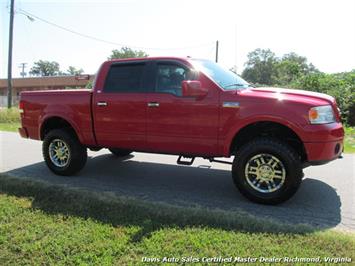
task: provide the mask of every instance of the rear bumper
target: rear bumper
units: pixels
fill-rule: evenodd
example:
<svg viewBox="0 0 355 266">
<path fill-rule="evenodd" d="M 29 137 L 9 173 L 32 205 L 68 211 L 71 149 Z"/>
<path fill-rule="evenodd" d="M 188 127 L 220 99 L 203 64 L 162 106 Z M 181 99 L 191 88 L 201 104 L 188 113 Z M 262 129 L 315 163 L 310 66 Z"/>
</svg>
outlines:
<svg viewBox="0 0 355 266">
<path fill-rule="evenodd" d="M 311 143 L 304 143 L 307 155 L 308 161 L 307 165 L 319 165 L 327 163 L 340 157 L 342 153 L 343 149 L 343 140 L 338 140 L 340 141 L 323 142 Z"/>
<path fill-rule="evenodd" d="M 21 137 L 26 138 L 30 137 L 29 136 L 26 128 L 19 128 L 18 130 Z"/>
</svg>

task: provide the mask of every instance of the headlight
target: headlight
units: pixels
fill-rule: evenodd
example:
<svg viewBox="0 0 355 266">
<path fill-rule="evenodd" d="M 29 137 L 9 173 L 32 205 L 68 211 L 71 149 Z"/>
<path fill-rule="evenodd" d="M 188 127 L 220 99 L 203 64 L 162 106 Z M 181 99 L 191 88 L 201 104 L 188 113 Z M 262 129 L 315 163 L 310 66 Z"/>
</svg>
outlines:
<svg viewBox="0 0 355 266">
<path fill-rule="evenodd" d="M 310 109 L 308 114 L 310 123 L 313 124 L 322 124 L 335 122 L 335 117 L 332 106 L 330 105 L 325 105 L 327 106 L 322 106 L 314 107 Z"/>
</svg>

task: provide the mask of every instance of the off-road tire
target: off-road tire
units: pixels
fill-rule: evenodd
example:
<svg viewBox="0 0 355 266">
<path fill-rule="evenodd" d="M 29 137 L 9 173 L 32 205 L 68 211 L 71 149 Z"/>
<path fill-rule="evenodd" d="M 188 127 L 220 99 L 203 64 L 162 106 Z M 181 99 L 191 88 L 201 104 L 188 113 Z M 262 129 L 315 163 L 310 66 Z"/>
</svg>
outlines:
<svg viewBox="0 0 355 266">
<path fill-rule="evenodd" d="M 232 175 L 234 183 L 238 189 L 245 197 L 254 202 L 272 205 L 281 203 L 291 198 L 297 191 L 301 183 L 303 175 L 302 167 L 299 155 L 286 143 L 276 139 L 265 137 L 255 139 L 245 144 L 239 149 L 236 152 L 232 168 Z M 246 169 L 247 163 L 251 162 L 251 160 L 259 155 L 263 155 L 264 154 L 268 154 L 273 156 L 282 162 L 283 168 L 285 171 L 285 175 L 284 182 L 278 190 L 270 192 L 261 192 L 253 188 L 251 183 L 246 176 Z"/>
<path fill-rule="evenodd" d="M 86 147 L 81 144 L 74 132 L 69 130 L 61 129 L 54 129 L 49 132 L 45 136 L 43 141 L 42 150 L 43 155 L 45 162 L 49 168 L 52 172 L 58 175 L 67 176 L 73 175 L 77 173 L 85 166 L 87 159 L 87 151 Z M 66 165 L 62 167 L 55 165 L 52 160 L 49 153 L 50 153 L 49 149 L 50 145 L 54 140 L 60 140 L 64 142 L 68 147 L 70 156 Z"/>
</svg>

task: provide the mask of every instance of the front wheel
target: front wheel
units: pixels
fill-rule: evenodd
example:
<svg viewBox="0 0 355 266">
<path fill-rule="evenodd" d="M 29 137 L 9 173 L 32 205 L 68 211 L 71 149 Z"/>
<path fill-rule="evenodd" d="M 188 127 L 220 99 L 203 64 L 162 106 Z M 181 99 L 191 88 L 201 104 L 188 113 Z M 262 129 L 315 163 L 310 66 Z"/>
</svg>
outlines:
<svg viewBox="0 0 355 266">
<path fill-rule="evenodd" d="M 67 130 L 61 129 L 54 129 L 47 134 L 44 139 L 42 147 L 43 155 L 45 161 L 50 170 L 56 174 L 66 176 L 72 175 L 80 171 L 84 166 L 87 160 L 87 149 L 79 141 L 75 135 Z"/>
<path fill-rule="evenodd" d="M 236 186 L 243 195 L 252 201 L 264 204 L 277 204 L 285 201 L 293 196 L 300 186 L 303 174 L 300 160 L 298 155 L 288 144 L 278 140 L 270 138 L 258 138 L 242 146 L 237 152 L 233 163 L 232 172 L 233 180 Z"/>
</svg>

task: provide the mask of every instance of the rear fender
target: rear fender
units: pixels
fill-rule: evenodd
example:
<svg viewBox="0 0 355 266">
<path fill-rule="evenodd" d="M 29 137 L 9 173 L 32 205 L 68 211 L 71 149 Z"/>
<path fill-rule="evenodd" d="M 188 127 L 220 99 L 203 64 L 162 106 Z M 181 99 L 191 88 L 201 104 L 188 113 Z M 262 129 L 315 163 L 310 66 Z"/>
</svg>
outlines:
<svg viewBox="0 0 355 266">
<path fill-rule="evenodd" d="M 80 134 L 79 126 L 77 125 L 72 117 L 68 116 L 68 114 L 63 112 L 57 112 L 55 113 L 49 113 L 43 116 L 41 116 L 40 115 L 38 124 L 40 125 L 38 135 L 41 140 L 43 140 L 44 136 L 43 137 L 41 133 L 43 129 L 43 127 L 47 121 L 53 118 L 59 118 L 64 120 L 72 127 L 78 138 L 81 143 L 84 143 L 84 139 L 81 133 Z"/>
</svg>

